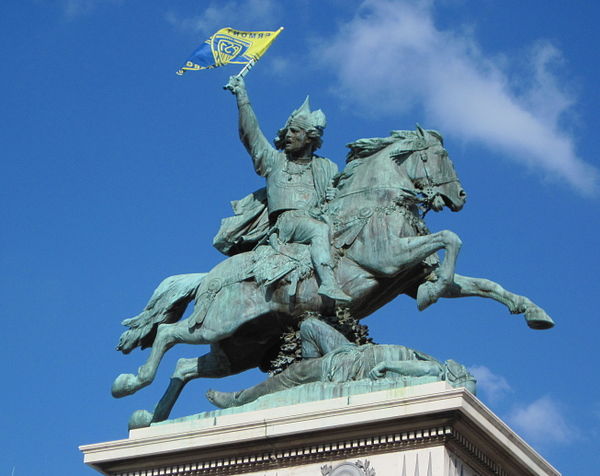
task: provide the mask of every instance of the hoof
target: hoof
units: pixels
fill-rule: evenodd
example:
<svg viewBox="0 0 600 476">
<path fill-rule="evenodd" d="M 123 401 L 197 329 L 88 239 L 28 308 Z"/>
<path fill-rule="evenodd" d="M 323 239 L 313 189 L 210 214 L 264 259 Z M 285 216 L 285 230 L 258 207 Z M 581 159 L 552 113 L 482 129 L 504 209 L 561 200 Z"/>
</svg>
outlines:
<svg viewBox="0 0 600 476">
<path fill-rule="evenodd" d="M 420 312 L 433 304 L 437 301 L 441 294 L 441 286 L 440 286 L 433 282 L 428 281 L 423 283 L 418 287 L 417 294 L 417 306 Z"/>
<path fill-rule="evenodd" d="M 554 322 L 550 316 L 548 316 L 544 310 L 536 306 L 532 308 L 527 309 L 524 316 L 528 326 L 533 329 L 540 330 L 550 329 L 555 325 Z"/>
<path fill-rule="evenodd" d="M 131 374 L 120 374 L 115 380 L 112 385 L 111 391 L 113 398 L 120 398 L 134 393 L 138 390 L 137 379 L 135 375 Z"/>
<path fill-rule="evenodd" d="M 148 427 L 150 426 L 153 418 L 153 413 L 146 410 L 136 410 L 131 416 L 128 423 L 128 429 L 130 430 Z"/>
</svg>

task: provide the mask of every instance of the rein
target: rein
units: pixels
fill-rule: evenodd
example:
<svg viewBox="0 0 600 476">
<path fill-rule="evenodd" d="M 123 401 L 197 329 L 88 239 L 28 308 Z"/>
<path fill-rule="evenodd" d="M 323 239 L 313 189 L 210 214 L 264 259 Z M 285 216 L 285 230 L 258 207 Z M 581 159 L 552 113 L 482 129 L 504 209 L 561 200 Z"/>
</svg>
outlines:
<svg viewBox="0 0 600 476">
<path fill-rule="evenodd" d="M 370 187 L 368 188 L 363 188 L 346 193 L 341 195 L 337 195 L 334 199 L 344 198 L 352 195 L 369 192 L 376 191 L 398 191 L 404 193 L 406 198 L 412 199 L 416 202 L 419 202 L 418 195 L 419 192 L 415 189 L 410 189 L 402 187 Z"/>
<path fill-rule="evenodd" d="M 459 179 L 455 178 L 439 181 L 434 181 L 431 176 L 427 167 L 427 156 L 421 149 L 419 155 L 427 183 L 418 191 L 424 195 L 424 199 L 419 202 L 426 207 L 422 215 L 424 216 L 431 208 L 432 203 L 436 196 L 440 195 L 440 192 L 435 190 L 435 188 L 448 184 L 455 183 L 459 183 Z M 422 180 L 421 178 L 412 180 L 418 183 L 418 182 Z"/>
<path fill-rule="evenodd" d="M 431 204 L 433 200 L 440 193 L 434 189 L 440 186 L 452 183 L 459 183 L 459 179 L 455 178 L 439 181 L 434 181 L 431 176 L 427 167 L 427 156 L 420 150 L 419 157 L 421 161 L 425 175 L 424 177 L 427 182 L 423 187 L 414 189 L 403 187 L 375 187 L 363 188 L 335 196 L 335 199 L 339 199 L 354 195 L 361 194 L 368 192 L 379 191 L 397 191 L 403 193 L 402 201 L 407 200 L 423 207 L 423 217 L 431 208 Z M 412 179 L 414 183 L 422 180 L 420 177 L 419 179 Z M 423 199 L 418 196 L 423 194 Z"/>
</svg>

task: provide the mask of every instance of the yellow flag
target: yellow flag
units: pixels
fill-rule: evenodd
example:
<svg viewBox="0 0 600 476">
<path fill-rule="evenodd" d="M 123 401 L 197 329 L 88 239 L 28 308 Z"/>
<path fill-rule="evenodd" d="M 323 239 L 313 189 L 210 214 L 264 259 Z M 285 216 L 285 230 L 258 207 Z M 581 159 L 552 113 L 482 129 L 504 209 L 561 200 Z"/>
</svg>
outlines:
<svg viewBox="0 0 600 476">
<path fill-rule="evenodd" d="M 218 31 L 203 43 L 191 56 L 183 67 L 177 73 L 181 75 L 187 70 L 209 69 L 229 64 L 247 64 L 251 62 L 255 62 L 263 55 L 283 29 L 282 27 L 275 31 L 242 31 L 227 27 Z"/>
</svg>

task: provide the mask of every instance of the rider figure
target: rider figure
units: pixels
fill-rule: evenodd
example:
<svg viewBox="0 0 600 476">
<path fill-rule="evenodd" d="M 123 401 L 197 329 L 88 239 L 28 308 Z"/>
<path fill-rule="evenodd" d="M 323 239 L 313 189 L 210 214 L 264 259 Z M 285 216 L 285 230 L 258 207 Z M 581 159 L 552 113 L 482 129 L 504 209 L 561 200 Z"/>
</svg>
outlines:
<svg viewBox="0 0 600 476">
<path fill-rule="evenodd" d="M 262 132 L 250 103 L 243 79 L 233 75 L 226 86 L 236 96 L 239 114 L 239 127 L 240 137 L 251 157 L 257 174 L 266 178 L 267 204 L 270 224 L 278 231 L 279 238 L 283 243 L 291 242 L 309 244 L 311 257 L 316 272 L 320 280 L 319 294 L 338 301 L 349 301 L 350 297 L 339 287 L 334 276 L 334 267 L 330 249 L 330 230 L 328 225 L 320 219 L 321 207 L 334 196 L 335 191 L 332 187 L 332 179 L 339 169 L 331 160 L 313 154 L 321 145 L 326 119 L 322 110 L 311 112 L 308 97 L 301 107 L 292 113 L 274 141 L 276 148 L 270 145 Z"/>
</svg>

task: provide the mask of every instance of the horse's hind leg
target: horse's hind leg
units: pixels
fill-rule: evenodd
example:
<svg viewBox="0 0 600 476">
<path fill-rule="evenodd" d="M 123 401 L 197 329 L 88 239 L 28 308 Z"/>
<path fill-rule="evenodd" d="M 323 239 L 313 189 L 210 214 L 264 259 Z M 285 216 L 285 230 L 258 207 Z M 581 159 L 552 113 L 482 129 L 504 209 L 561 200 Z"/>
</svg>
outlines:
<svg viewBox="0 0 600 476">
<path fill-rule="evenodd" d="M 169 386 L 161 399 L 158 403 L 153 414 L 151 422 L 158 422 L 166 420 L 169 416 L 171 411 L 183 388 L 189 381 L 199 378 L 222 378 L 233 374 L 229 360 L 221 350 L 218 345 L 212 345 L 210 352 L 198 358 L 187 359 L 183 358 L 178 360 L 175 371 L 170 380 Z"/>
<path fill-rule="evenodd" d="M 457 274 L 455 274 L 453 283 L 447 289 L 443 297 L 451 298 L 473 296 L 483 297 L 492 299 L 505 305 L 512 314 L 523 314 L 529 327 L 535 329 L 547 329 L 554 326 L 554 322 L 546 313 L 543 309 L 535 304 L 527 297 L 515 294 L 506 290 L 499 284 L 487 279 L 468 277 Z"/>
<path fill-rule="evenodd" d="M 129 420 L 129 429 L 148 427 L 152 423 L 164 421 L 168 418 L 181 392 L 186 384 L 193 379 L 204 377 L 209 378 L 219 378 L 228 376 L 232 374 L 230 362 L 226 355 L 222 352 L 218 344 L 212 344 L 210 352 L 198 358 L 183 358 L 179 359 L 167 389 L 156 406 L 153 413 L 146 410 L 138 410 L 133 413 Z"/>
<path fill-rule="evenodd" d="M 173 345 L 180 343 L 193 344 L 205 344 L 209 343 L 203 337 L 201 332 L 197 329 L 189 329 L 188 321 L 184 320 L 173 324 L 159 324 L 148 361 L 138 369 L 138 374 L 122 374 L 117 377 L 113 383 L 112 388 L 112 395 L 116 398 L 123 397 L 134 393 L 142 388 L 147 386 L 153 381 L 160 362 L 166 351 L 170 349 Z"/>
</svg>

